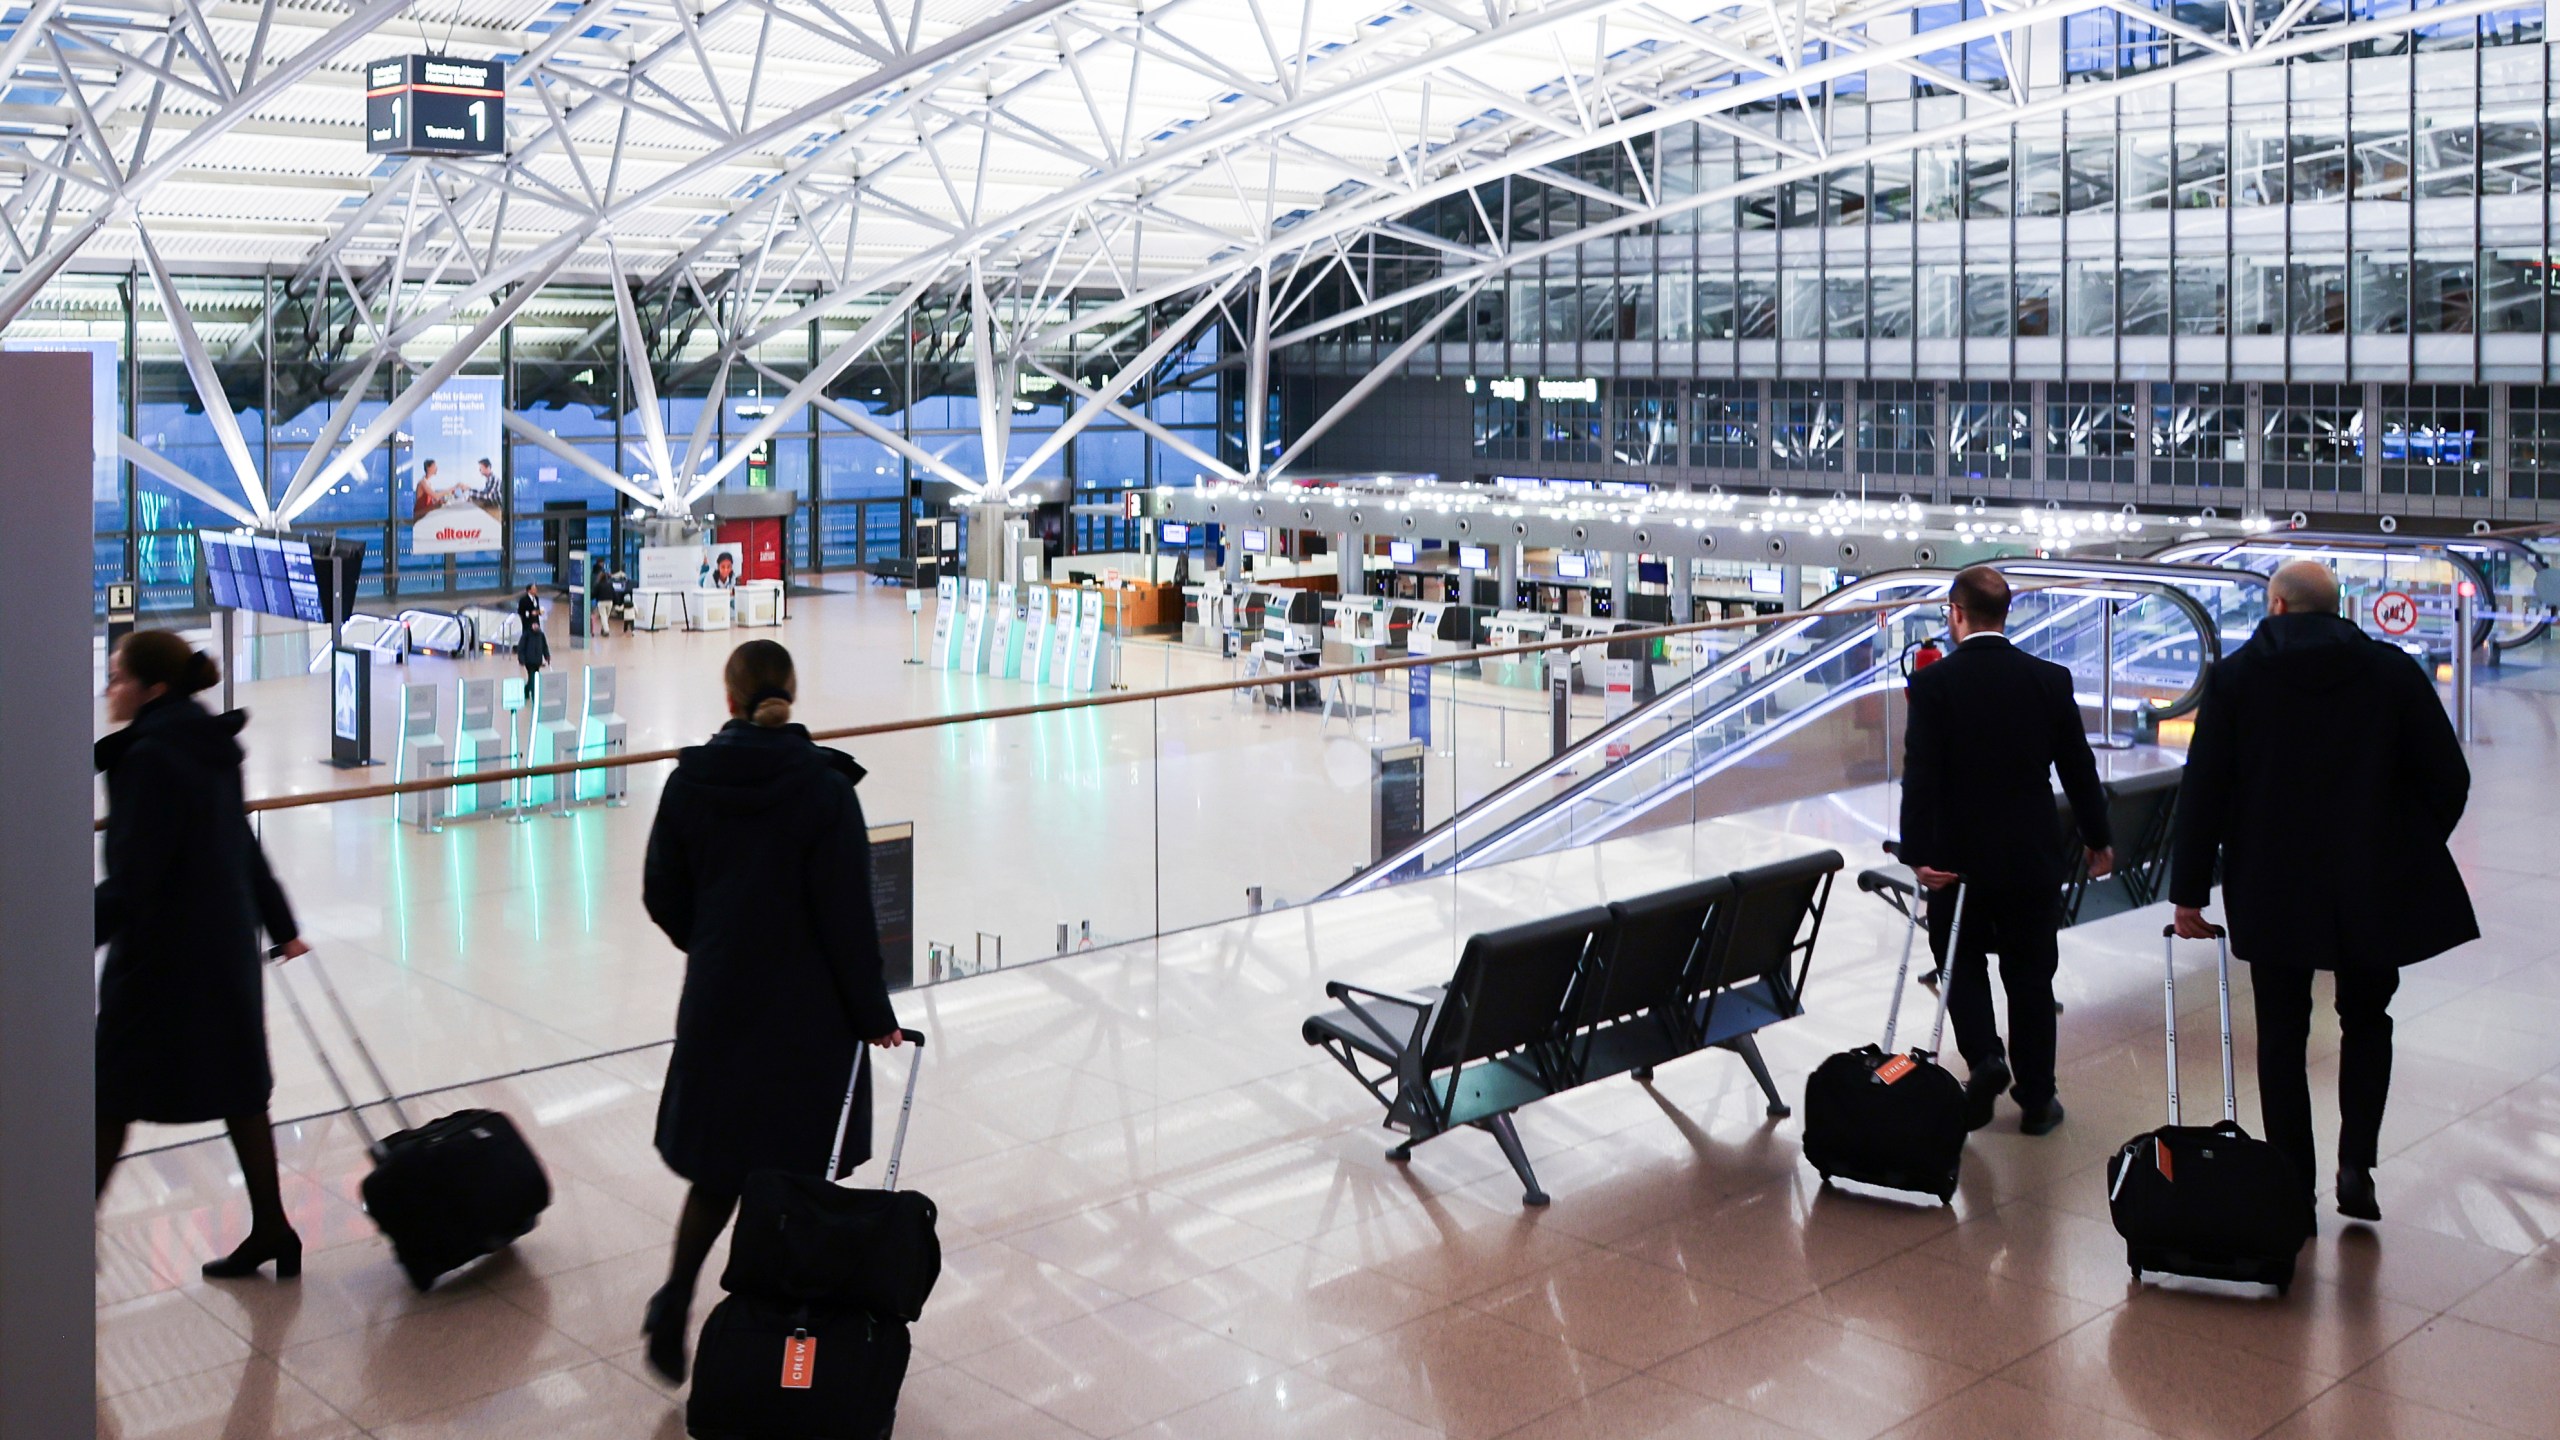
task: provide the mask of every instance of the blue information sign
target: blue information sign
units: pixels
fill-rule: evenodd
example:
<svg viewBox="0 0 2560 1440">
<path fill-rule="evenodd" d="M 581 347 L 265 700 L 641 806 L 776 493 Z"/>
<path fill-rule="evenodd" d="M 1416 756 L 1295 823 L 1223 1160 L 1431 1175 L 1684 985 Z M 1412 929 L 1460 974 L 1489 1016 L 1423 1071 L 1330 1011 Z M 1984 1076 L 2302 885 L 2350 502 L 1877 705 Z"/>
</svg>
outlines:
<svg viewBox="0 0 2560 1440">
<path fill-rule="evenodd" d="M 1432 672 L 1428 666 L 1417 666 L 1407 670 L 1409 739 L 1427 745 L 1432 744 Z"/>
</svg>

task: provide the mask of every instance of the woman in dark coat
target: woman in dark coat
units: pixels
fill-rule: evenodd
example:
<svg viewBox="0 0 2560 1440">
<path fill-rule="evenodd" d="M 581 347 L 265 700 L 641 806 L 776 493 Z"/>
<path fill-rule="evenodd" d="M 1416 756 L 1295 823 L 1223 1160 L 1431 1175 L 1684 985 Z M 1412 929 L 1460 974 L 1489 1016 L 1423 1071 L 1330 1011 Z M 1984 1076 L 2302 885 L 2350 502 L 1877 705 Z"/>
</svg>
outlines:
<svg viewBox="0 0 2560 1440">
<path fill-rule="evenodd" d="M 886 988 L 872 904 L 867 826 L 854 788 L 864 772 L 847 756 L 818 746 L 789 718 L 797 681 L 787 649 L 759 639 L 734 650 L 724 674 L 731 720 L 707 745 L 685 749 L 663 792 L 645 859 L 644 900 L 649 915 L 688 957 L 674 1043 L 657 1122 L 656 1147 L 670 1168 L 692 1184 L 678 1228 L 669 1278 L 647 1307 L 648 1363 L 672 1383 L 681 1383 L 686 1368 L 685 1332 L 693 1290 L 709 1251 L 729 1222 L 747 1174 L 765 1168 L 817 1175 L 826 1168 L 851 1074 L 857 1091 L 845 1152 L 846 1168 L 869 1157 L 868 1067 L 859 1063 L 864 1042 L 894 1049 L 902 1037 Z"/>
<path fill-rule="evenodd" d="M 302 1247 L 283 1210 L 268 1104 L 272 1089 L 264 1023 L 260 930 L 289 958 L 308 952 L 243 810 L 238 734 L 246 720 L 241 711 L 212 716 L 190 696 L 219 682 L 216 664 L 169 631 L 128 635 L 109 662 L 108 716 L 126 727 L 97 742 L 95 763 L 108 777 L 110 803 L 102 880 L 95 889 L 95 939 L 109 951 L 101 976 L 96 1035 L 97 1191 L 102 1196 L 132 1123 L 224 1122 L 241 1164 L 252 1215 L 251 1235 L 230 1255 L 202 1266 L 207 1278 L 244 1278 L 273 1260 L 279 1279 L 298 1276 Z"/>
<path fill-rule="evenodd" d="M 525 671 L 526 704 L 531 707 L 536 680 L 550 660 L 550 646 L 537 609 L 526 621 L 514 652 Z"/>
</svg>

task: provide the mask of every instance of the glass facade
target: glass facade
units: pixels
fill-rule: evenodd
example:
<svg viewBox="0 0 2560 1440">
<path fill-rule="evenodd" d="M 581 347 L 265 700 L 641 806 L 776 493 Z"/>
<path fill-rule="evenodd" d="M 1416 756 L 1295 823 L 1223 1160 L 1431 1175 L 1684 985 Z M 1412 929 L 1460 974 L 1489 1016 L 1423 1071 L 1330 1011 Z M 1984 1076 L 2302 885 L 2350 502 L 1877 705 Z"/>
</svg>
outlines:
<svg viewBox="0 0 2560 1440">
<path fill-rule="evenodd" d="M 2551 134 L 2560 112 L 2560 66 L 2543 40 L 2545 7 L 2533 4 L 2106 97 L 2015 123 L 1962 130 L 2008 106 L 2014 65 L 2032 99 L 2142 74 L 2203 54 L 2192 34 L 2229 38 L 2231 7 L 2182 7 L 2159 25 L 2099 9 L 2032 31 L 2027 46 L 1981 41 L 1947 47 L 1906 75 L 1877 72 L 1552 165 L 1573 188 L 1512 176 L 1406 217 L 1445 240 L 1498 251 L 1609 223 L 1607 234 L 1512 270 L 1408 361 L 1412 379 L 1521 377 L 1530 395 L 1505 409 L 1478 392 L 1473 435 L 1437 441 L 1443 471 L 1496 461 L 1588 466 L 1588 426 L 1536 398 L 1536 382 L 1600 381 L 1609 422 L 1603 471 L 1639 471 L 1661 483 L 2035 495 L 2151 503 L 2257 504 L 2494 517 L 2560 497 L 2544 399 L 2560 377 Z M 1280 362 L 1292 373 L 1359 374 L 1437 307 L 1426 299 L 1291 349 Z M 1390 233 L 1359 242 L 1374 294 L 1427 283 L 1471 262 Z M 2302 8 L 2302 35 L 2405 9 L 2385 0 L 2322 0 Z M 1800 158 L 1857 150 L 1872 158 L 1779 185 L 1753 183 Z M 1982 13 L 1966 0 L 1915 11 L 1922 30 Z"/>
<path fill-rule="evenodd" d="M 788 415 L 758 453 L 723 479 L 722 489 L 769 488 L 795 497 L 788 562 L 795 573 L 861 566 L 904 554 L 912 515 L 947 493 L 938 473 L 848 415 L 975 480 L 985 467 L 966 314 L 948 305 L 918 314 L 906 341 L 894 333 L 824 389 L 821 402 Z M 291 494 L 339 405 L 357 406 L 340 442 L 367 432 L 395 396 L 487 312 L 466 311 L 419 337 L 358 396 L 348 396 L 373 333 L 335 278 L 302 293 L 279 278 L 179 277 L 180 294 L 211 357 L 252 466 L 271 498 Z M 622 555 L 639 544 L 635 501 L 550 447 L 511 433 L 491 463 L 501 478 L 502 549 L 453 557 L 410 550 L 408 436 L 398 434 L 314 498 L 292 522 L 298 530 L 334 529 L 366 544 L 362 594 L 376 602 L 499 592 L 529 583 L 556 584 L 567 551 Z M 86 342 L 111 348 L 122 431 L 205 488 L 237 501 L 243 486 L 219 427 L 207 413 L 147 277 L 72 275 L 57 278 L 9 331 L 8 343 Z M 568 449 L 649 489 L 645 416 L 629 405 L 608 294 L 562 285 L 537 297 L 460 374 L 500 378 L 506 407 Z M 699 436 L 711 457 L 763 422 L 819 356 L 844 343 L 871 313 L 858 307 L 782 333 L 733 364 L 720 404 L 712 405 L 716 327 L 699 323 L 654 358 L 661 426 L 678 456 Z M 113 461 L 100 467 L 93 519 L 95 584 L 135 577 L 151 614 L 202 610 L 195 527 L 238 525 L 240 519 L 148 467 Z M 1197 459 L 1114 415 L 1083 429 L 1032 472 L 1068 505 L 1118 510 L 1120 492 L 1142 485 L 1192 483 L 1207 470 Z M 1200 454 L 1237 459 L 1241 441 L 1221 426 L 1223 332 L 1213 329 L 1167 359 L 1158 386 L 1134 390 L 1125 402 Z M 1019 466 L 1068 414 L 1058 382 L 1026 372 L 1010 402 L 1009 462 Z M 1080 516 L 1057 537 L 1071 550 L 1131 544 L 1134 528 L 1111 517 Z M 1110 352 L 1041 357 L 1063 370 L 1117 367 Z"/>
</svg>

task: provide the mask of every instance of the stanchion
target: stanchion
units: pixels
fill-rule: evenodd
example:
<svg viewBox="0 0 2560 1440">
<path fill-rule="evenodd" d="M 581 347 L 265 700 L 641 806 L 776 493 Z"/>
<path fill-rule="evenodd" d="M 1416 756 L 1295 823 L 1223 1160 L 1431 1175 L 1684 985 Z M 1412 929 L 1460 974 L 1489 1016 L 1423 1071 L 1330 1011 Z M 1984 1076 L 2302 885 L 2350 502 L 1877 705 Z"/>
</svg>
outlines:
<svg viewBox="0 0 2560 1440">
<path fill-rule="evenodd" d="M 1507 746 L 1507 717 L 1510 706 L 1506 705 L 1497 706 L 1499 747 L 1496 768 L 1511 768 L 1511 763 L 1508 759 Z"/>
<path fill-rule="evenodd" d="M 2476 596 L 2471 582 L 2463 581 L 2456 585 L 2455 630 L 2453 641 L 2454 721 L 2460 743 L 2470 745 L 2474 740 L 2473 701 Z"/>
</svg>

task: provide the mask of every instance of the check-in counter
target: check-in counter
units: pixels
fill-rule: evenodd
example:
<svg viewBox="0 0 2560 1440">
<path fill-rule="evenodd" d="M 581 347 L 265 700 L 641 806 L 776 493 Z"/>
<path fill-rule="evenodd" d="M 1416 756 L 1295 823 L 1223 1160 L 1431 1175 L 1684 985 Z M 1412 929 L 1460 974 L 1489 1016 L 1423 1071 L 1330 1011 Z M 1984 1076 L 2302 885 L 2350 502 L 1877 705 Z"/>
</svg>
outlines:
<svg viewBox="0 0 2560 1440">
<path fill-rule="evenodd" d="M 1540 643 L 1553 637 L 1550 627 L 1555 617 L 1524 611 L 1497 612 L 1487 623 L 1487 649 L 1497 650 L 1520 645 Z M 1516 656 L 1488 657 L 1481 663 L 1482 677 L 1490 683 L 1529 689 L 1545 689 L 1550 658 L 1556 652 L 1540 652 Z"/>
</svg>

